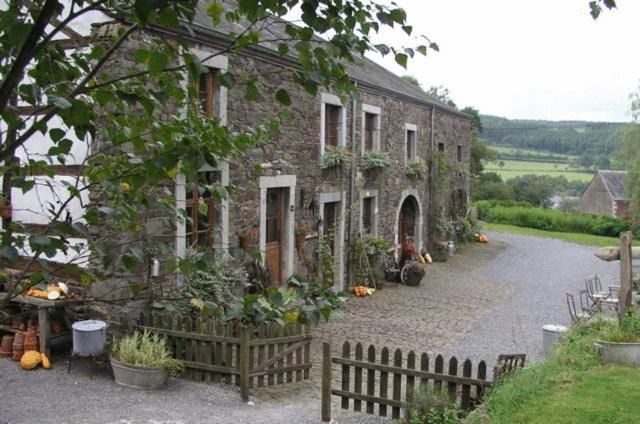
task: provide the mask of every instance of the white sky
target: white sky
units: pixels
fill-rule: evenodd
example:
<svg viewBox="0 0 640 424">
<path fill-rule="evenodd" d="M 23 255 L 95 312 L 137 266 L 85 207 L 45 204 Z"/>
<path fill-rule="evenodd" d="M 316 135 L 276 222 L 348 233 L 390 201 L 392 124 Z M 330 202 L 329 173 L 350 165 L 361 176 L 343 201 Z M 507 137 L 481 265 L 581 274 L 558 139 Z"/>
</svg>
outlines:
<svg viewBox="0 0 640 424">
<path fill-rule="evenodd" d="M 560 120 L 629 121 L 629 93 L 638 90 L 640 75 L 640 57 L 638 46 L 640 39 L 640 0 L 617 0 L 618 9 L 603 12 L 598 20 L 591 19 L 587 0 L 396 0 L 407 11 L 409 23 L 414 26 L 414 35 L 423 34 L 439 44 L 440 52 L 429 52 L 427 57 L 419 55 L 409 63 L 407 72 L 389 56 L 382 59 L 384 65 L 399 75 L 410 74 L 418 78 L 425 89 L 433 85 L 445 85 L 458 107 L 475 106 L 482 113 L 514 118 Z M 386 43 L 403 42 L 400 29 L 382 34 Z"/>
</svg>

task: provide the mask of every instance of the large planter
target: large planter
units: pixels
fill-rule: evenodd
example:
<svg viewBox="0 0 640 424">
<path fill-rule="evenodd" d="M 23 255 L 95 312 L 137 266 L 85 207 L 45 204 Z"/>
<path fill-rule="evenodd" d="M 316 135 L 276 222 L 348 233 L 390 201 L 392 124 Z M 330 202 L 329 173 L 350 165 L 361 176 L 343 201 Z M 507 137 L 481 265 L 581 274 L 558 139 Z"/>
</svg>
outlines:
<svg viewBox="0 0 640 424">
<path fill-rule="evenodd" d="M 599 341 L 593 344 L 600 350 L 604 363 L 614 363 L 626 365 L 634 367 L 640 367 L 640 343 L 633 343 L 613 342 Z"/>
<path fill-rule="evenodd" d="M 164 386 L 167 380 L 168 376 L 167 370 L 162 367 L 149 367 L 127 364 L 116 360 L 112 358 L 111 363 L 112 369 L 114 374 L 115 382 L 122 386 L 139 389 L 158 389 Z"/>
</svg>

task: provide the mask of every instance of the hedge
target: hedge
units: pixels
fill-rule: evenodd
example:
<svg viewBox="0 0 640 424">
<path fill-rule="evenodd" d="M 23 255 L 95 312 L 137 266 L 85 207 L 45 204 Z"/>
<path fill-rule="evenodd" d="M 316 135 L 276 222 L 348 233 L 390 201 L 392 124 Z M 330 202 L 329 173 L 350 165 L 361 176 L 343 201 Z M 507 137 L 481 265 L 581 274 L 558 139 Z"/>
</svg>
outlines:
<svg viewBox="0 0 640 424">
<path fill-rule="evenodd" d="M 629 231 L 631 223 L 617 218 L 600 215 L 566 212 L 555 210 L 534 207 L 524 202 L 498 201 L 479 201 L 474 204 L 478 210 L 479 219 L 487 222 L 505 224 L 551 231 L 580 233 L 616 237 L 623 231 Z"/>
</svg>

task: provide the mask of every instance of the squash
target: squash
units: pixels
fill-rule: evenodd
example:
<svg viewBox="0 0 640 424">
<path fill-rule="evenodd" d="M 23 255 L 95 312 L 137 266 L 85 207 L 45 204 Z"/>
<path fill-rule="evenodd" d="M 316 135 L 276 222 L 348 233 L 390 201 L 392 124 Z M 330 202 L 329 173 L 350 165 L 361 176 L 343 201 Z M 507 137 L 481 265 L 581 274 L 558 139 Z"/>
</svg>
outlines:
<svg viewBox="0 0 640 424">
<path fill-rule="evenodd" d="M 20 361 L 21 367 L 26 370 L 30 370 L 36 368 L 40 364 L 41 360 L 41 356 L 39 352 L 35 351 L 26 351 L 23 355 Z"/>
<path fill-rule="evenodd" d="M 51 301 L 58 300 L 60 297 L 60 293 L 57 291 L 49 291 L 47 297 L 48 300 L 53 300 Z"/>
<path fill-rule="evenodd" d="M 43 368 L 48 369 L 52 368 L 51 367 L 51 363 L 49 359 L 45 354 L 41 354 L 41 361 Z"/>
</svg>

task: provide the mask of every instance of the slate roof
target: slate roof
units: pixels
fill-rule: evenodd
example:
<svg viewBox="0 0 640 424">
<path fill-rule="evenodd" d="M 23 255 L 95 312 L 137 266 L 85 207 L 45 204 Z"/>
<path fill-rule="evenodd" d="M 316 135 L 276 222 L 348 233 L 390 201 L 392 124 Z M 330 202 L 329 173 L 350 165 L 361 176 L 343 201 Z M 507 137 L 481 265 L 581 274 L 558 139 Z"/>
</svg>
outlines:
<svg viewBox="0 0 640 424">
<path fill-rule="evenodd" d="M 625 180 L 627 175 L 627 171 L 599 170 L 598 173 L 611 195 L 614 200 L 625 200 Z"/>
<path fill-rule="evenodd" d="M 397 93 L 429 106 L 435 105 L 439 108 L 455 113 L 461 116 L 469 118 L 467 115 L 444 103 L 435 97 L 429 95 L 419 88 L 405 81 L 398 76 L 368 58 L 357 57 L 358 65 L 347 64 L 346 68 L 349 75 L 353 80 Z M 241 23 L 229 22 L 223 17 L 220 24 L 214 28 L 211 19 L 206 12 L 206 7 L 210 0 L 201 0 L 198 5 L 198 9 L 193 22 L 196 30 L 202 30 L 222 38 L 227 38 L 227 34 L 231 32 L 238 34 L 245 30 L 247 25 Z M 256 29 L 260 29 L 263 34 L 263 39 L 288 38 L 284 31 L 288 22 L 276 16 L 272 16 Z M 280 57 L 276 49 L 282 41 L 261 43 L 260 45 L 272 52 L 275 58 Z M 230 8 L 234 0 L 223 0 L 224 7 Z M 314 42 L 325 42 L 327 41 L 314 35 Z M 294 55 L 289 55 L 289 59 L 298 61 Z M 294 52 L 293 44 L 289 52 Z"/>
</svg>

